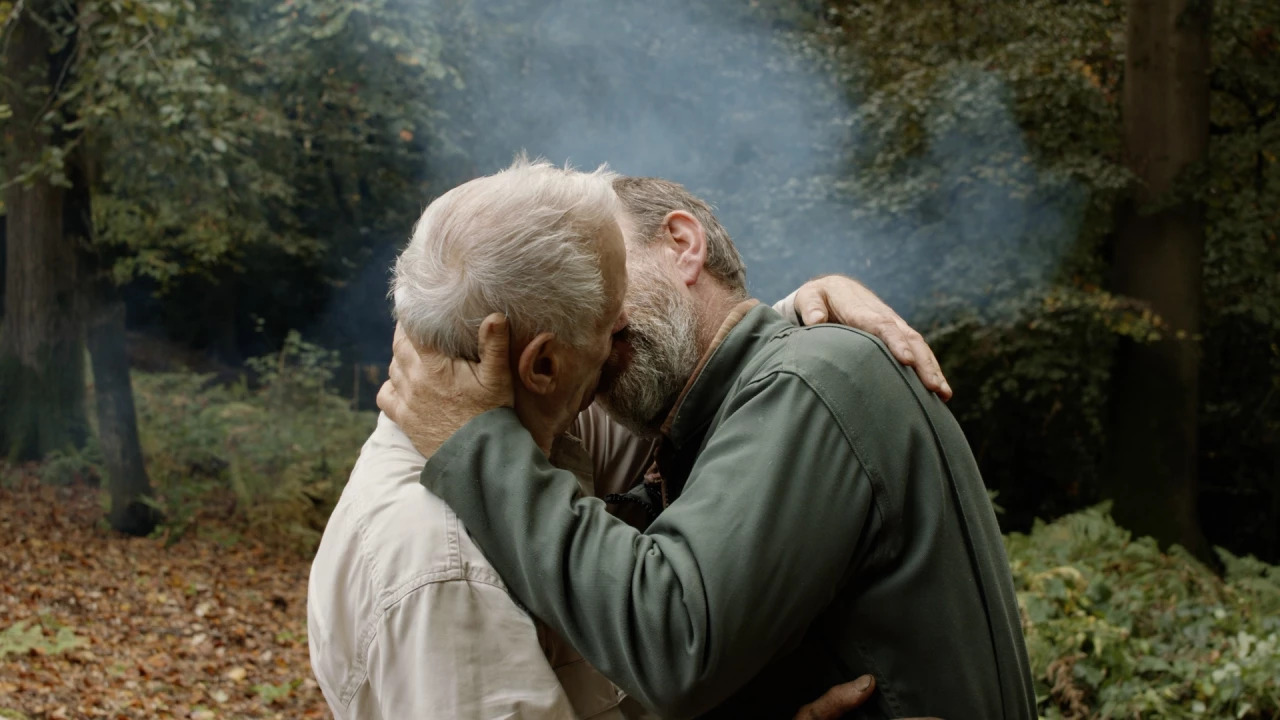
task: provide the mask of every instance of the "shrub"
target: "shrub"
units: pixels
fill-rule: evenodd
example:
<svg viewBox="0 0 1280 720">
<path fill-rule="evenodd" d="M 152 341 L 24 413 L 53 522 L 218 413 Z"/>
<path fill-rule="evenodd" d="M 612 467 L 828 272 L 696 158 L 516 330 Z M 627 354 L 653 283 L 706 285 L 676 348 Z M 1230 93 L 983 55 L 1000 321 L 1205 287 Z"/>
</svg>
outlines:
<svg viewBox="0 0 1280 720">
<path fill-rule="evenodd" d="M 1029 535 L 1011 534 L 1006 540 L 1024 622 L 1041 715 L 1048 718 L 1122 717 L 1199 718 L 1205 717 L 1272 718 L 1280 716 L 1280 568 L 1218 550 L 1228 571 L 1222 579 L 1176 546 L 1169 554 L 1161 553 L 1151 538 L 1134 539 L 1110 519 L 1102 505 L 1045 524 L 1038 522 Z"/>
<path fill-rule="evenodd" d="M 214 496 L 230 497 L 232 513 L 245 518 L 256 532 L 278 539 L 289 539 L 304 549 L 314 545 L 374 423 L 373 413 L 356 411 L 327 386 L 336 363 L 333 355 L 291 333 L 280 353 L 253 360 L 249 366 L 258 372 L 259 383 L 252 387 L 245 381 L 229 385 L 214 384 L 212 376 L 192 373 L 133 373 L 143 450 L 160 508 L 165 512 L 171 540 L 181 536 L 200 513 L 208 510 Z"/>
</svg>

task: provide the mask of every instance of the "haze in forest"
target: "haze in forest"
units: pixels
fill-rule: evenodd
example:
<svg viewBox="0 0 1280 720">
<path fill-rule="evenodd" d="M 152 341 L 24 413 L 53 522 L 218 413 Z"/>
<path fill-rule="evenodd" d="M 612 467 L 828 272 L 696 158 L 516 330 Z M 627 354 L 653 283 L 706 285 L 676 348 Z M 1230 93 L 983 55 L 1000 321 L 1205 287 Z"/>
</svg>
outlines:
<svg viewBox="0 0 1280 720">
<path fill-rule="evenodd" d="M 750 290 L 763 299 L 776 299 L 814 275 L 841 271 L 862 278 L 899 305 L 932 291 L 928 267 L 947 249 L 918 238 L 924 227 L 954 227 L 953 242 L 988 231 L 993 252 L 1010 245 L 1029 226 L 1056 238 L 1074 238 L 1071 206 L 1046 206 L 1010 197 L 1009 183 L 1033 185 L 1039 180 L 1034 165 L 1015 163 L 1011 176 L 978 190 L 984 201 L 937 207 L 932 215 L 883 207 L 876 191 L 836 182 L 856 169 L 858 161 L 877 151 L 878 139 L 863 131 L 857 87 L 850 89 L 822 52 L 722 2 L 694 7 L 678 2 L 635 3 L 561 0 L 548 3 L 523 25 L 523 44 L 513 52 L 507 32 L 482 33 L 482 51 L 453 59 L 467 88 L 444 108 L 462 142 L 459 148 L 478 175 L 497 170 L 519 150 L 585 168 L 604 163 L 625 174 L 662 176 L 681 182 L 713 203 L 747 261 Z M 1004 100 L 1005 89 L 994 76 L 976 73 L 944 81 L 950 107 L 981 100 L 984 113 L 926 127 L 931 144 L 906 172 L 925 169 L 925 180 L 942 185 L 995 155 L 1022 159 L 1028 152 Z M 1020 272 L 1045 277 L 1055 266 L 1061 247 L 1018 246 Z M 974 286 L 990 285 L 995 278 L 973 277 Z M 494 0 L 476 3 L 479 18 Z"/>
</svg>

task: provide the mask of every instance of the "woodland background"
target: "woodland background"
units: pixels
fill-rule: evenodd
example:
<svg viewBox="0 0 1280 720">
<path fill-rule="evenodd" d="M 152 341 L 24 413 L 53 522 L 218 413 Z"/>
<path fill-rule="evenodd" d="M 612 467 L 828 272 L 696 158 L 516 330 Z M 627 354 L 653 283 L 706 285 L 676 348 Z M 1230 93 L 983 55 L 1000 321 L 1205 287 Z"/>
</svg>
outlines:
<svg viewBox="0 0 1280 720">
<path fill-rule="evenodd" d="M 678 180 L 712 201 L 746 257 L 752 292 L 771 302 L 818 273 L 857 276 L 928 336 L 957 394 L 952 403 L 1000 507 L 1046 717 L 1280 717 L 1280 570 L 1280 468 L 1280 4 L 1270 0 L 930 0 L 777 0 L 627 3 L 620 0 L 0 0 L 0 231 L 3 320 L 0 326 L 0 536 L 0 717 L 293 717 L 324 712 L 305 660 L 305 564 L 373 421 L 373 398 L 389 358 L 388 268 L 425 203 L 453 185 L 504 166 L 516 151 Z"/>
</svg>

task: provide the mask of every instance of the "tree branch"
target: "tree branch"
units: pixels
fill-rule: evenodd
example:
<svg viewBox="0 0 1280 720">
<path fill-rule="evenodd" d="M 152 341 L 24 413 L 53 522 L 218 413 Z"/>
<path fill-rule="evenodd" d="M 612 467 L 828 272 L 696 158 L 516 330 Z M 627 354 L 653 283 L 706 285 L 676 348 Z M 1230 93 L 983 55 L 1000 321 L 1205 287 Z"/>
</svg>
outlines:
<svg viewBox="0 0 1280 720">
<path fill-rule="evenodd" d="M 7 55 L 9 40 L 12 34 L 13 30 L 24 10 L 25 0 L 16 0 L 15 4 L 8 18 L 6 18 L 4 26 L 0 31 L 3 35 L 3 39 L 0 39 L 0 58 Z"/>
</svg>

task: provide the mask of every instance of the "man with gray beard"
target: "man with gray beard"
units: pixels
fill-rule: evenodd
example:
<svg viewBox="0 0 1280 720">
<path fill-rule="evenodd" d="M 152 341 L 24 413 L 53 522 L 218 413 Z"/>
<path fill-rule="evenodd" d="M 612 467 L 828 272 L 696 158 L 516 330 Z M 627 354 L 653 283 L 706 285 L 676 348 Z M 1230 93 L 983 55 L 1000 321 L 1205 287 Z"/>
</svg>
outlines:
<svg viewBox="0 0 1280 720">
<path fill-rule="evenodd" d="M 672 182 L 630 177 L 613 185 L 626 211 L 619 219 L 627 244 L 626 327 L 618 331 L 596 395 L 612 417 L 643 439 L 630 442 L 581 422 L 584 441 L 631 447 L 633 461 L 615 489 L 622 490 L 648 464 L 643 448 L 654 448 L 657 470 L 624 497 L 653 520 L 640 530 L 610 516 L 599 502 L 579 497 L 572 476 L 551 466 L 513 412 L 504 321 L 494 315 L 481 327 L 482 363 L 448 362 L 401 341 L 378 403 L 429 459 L 421 482 L 453 508 L 518 599 L 624 690 L 661 716 L 782 717 L 828 688 L 872 673 L 879 692 L 856 716 L 1035 719 L 1035 701 L 1012 581 L 995 517 L 967 442 L 946 408 L 872 336 L 842 326 L 797 327 L 747 296 L 741 259 L 706 204 Z"/>
</svg>

